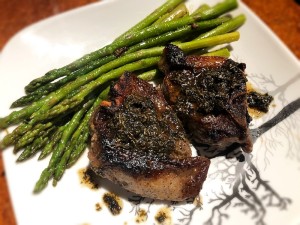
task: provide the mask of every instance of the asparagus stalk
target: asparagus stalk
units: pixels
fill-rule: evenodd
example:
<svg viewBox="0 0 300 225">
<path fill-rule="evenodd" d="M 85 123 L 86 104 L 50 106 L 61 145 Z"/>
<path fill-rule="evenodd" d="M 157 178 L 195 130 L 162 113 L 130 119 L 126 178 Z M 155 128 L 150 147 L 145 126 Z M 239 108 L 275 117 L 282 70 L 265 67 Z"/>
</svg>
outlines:
<svg viewBox="0 0 300 225">
<path fill-rule="evenodd" d="M 44 84 L 43 85 L 24 96 L 18 99 L 12 103 L 11 108 L 19 107 L 27 105 L 31 103 L 40 99 L 49 93 L 58 89 L 69 82 L 74 80 L 78 77 L 84 75 L 101 66 L 108 63 L 113 60 L 117 58 L 116 56 L 112 55 L 106 57 L 95 60 L 91 62 L 87 65 L 67 75 L 63 78 L 58 80 L 58 81 L 51 83 L 46 83 L 58 78 L 59 77 L 55 77 L 47 76 L 38 78 L 36 79 L 41 79 L 40 85 Z"/>
<path fill-rule="evenodd" d="M 106 57 L 97 59 L 89 63 L 83 67 L 77 70 L 65 75 L 65 77 L 55 82 L 50 83 L 61 76 L 63 74 L 54 73 L 50 75 L 44 76 L 36 79 L 36 82 L 39 83 L 40 87 L 36 86 L 36 90 L 32 89 L 28 90 L 27 95 L 23 96 L 12 103 L 11 108 L 21 107 L 29 104 L 40 99 L 43 96 L 51 92 L 56 90 L 65 84 L 75 79 L 79 76 L 84 75 L 97 68 L 117 58 L 114 54 Z M 184 3 L 179 4 L 174 10 L 160 17 L 155 23 L 156 24 L 161 22 L 165 22 L 180 18 L 189 13 Z M 146 44 L 143 42 L 138 46 L 134 46 L 136 47 L 127 53 L 132 52 L 145 48 L 150 47 L 161 44 L 166 43 L 166 39 L 158 37 L 155 38 L 155 42 L 151 41 L 151 44 Z M 173 39 L 177 37 L 175 36 Z"/>
<path fill-rule="evenodd" d="M 68 123 L 66 125 L 62 126 L 59 127 L 53 135 L 50 140 L 42 150 L 42 151 L 39 156 L 38 159 L 41 160 L 45 158 L 56 148 L 58 143 L 62 136 L 62 133 L 65 127 Z"/>
<path fill-rule="evenodd" d="M 224 0 L 223 2 L 219 3 L 207 10 L 195 15 L 191 16 L 187 16 L 173 21 L 162 23 L 157 24 L 143 29 L 139 31 L 132 33 L 130 32 L 121 36 L 120 38 L 116 39 L 113 43 L 91 53 L 86 55 L 72 63 L 61 69 L 56 69 L 48 73 L 55 73 L 62 74 L 67 71 L 72 71 L 76 70 L 94 60 L 103 57 L 113 54 L 117 51 L 121 49 L 130 47 L 132 45 L 142 41 L 148 38 L 156 36 L 169 31 L 175 30 L 183 26 L 190 25 L 200 20 L 206 20 L 217 17 L 237 7 L 237 0 Z M 34 90 L 41 85 L 41 81 L 32 80 L 25 88 L 26 92 L 31 92 L 29 91 Z"/>
<path fill-rule="evenodd" d="M 203 31 L 207 29 L 216 27 L 231 19 L 228 17 L 221 17 L 219 18 L 213 19 L 205 21 L 198 22 L 194 24 L 192 25 L 194 26 L 185 26 L 174 31 L 171 31 L 155 37 L 147 39 L 144 41 L 130 47 L 128 51 L 126 51 L 126 54 L 134 52 L 141 49 L 145 49 L 151 47 L 156 46 L 170 42 L 197 32 L 199 31 Z"/>
<path fill-rule="evenodd" d="M 173 31 L 148 39 L 133 46 L 129 48 L 129 50 L 125 52 L 125 55 L 143 49 L 163 44 L 181 37 L 187 35 L 211 28 L 215 27 L 229 20 L 228 16 L 219 18 L 200 22 L 194 24 L 194 26 L 186 26 L 177 30 Z M 66 83 L 75 79 L 79 76 L 83 75 L 95 69 L 116 59 L 116 56 L 111 55 L 105 58 L 94 61 L 90 64 L 89 64 L 54 83 L 49 83 L 32 92 L 27 95 L 22 97 L 14 102 L 11 107 L 19 107 L 33 102 L 39 100 L 43 96 L 51 92 L 56 90 Z"/>
<path fill-rule="evenodd" d="M 84 105 L 82 109 L 75 113 L 70 122 L 65 128 L 62 134 L 62 137 L 57 147 L 54 151 L 49 162 L 48 167 L 43 170 L 40 177 L 35 186 L 34 191 L 36 194 L 45 188 L 49 180 L 52 176 L 59 161 L 64 151 L 66 146 L 72 135 L 78 127 L 81 119 L 89 108 L 90 108 L 94 101 L 94 99 L 91 99 Z"/>
<path fill-rule="evenodd" d="M 81 130 L 81 134 L 79 139 L 81 140 L 78 145 L 76 149 L 70 153 L 70 155 L 66 165 L 67 168 L 71 167 L 78 159 L 81 155 L 85 149 L 87 145 L 89 130 L 89 125 L 88 121 L 89 121 L 94 110 L 101 102 L 103 100 L 107 98 L 110 88 L 108 87 L 102 91 L 99 96 L 97 100 L 93 106 L 88 112 L 85 116 L 80 126 L 79 130 Z"/>
<path fill-rule="evenodd" d="M 203 12 L 209 9 L 210 7 L 210 6 L 206 4 L 203 4 L 199 6 L 191 15 L 195 15 Z"/>
<path fill-rule="evenodd" d="M 133 46 L 128 50 L 125 54 L 131 53 L 144 48 L 147 48 L 163 44 L 181 37 L 188 35 L 192 33 L 214 27 L 221 24 L 223 25 L 218 27 L 199 36 L 197 39 L 205 38 L 211 36 L 226 33 L 236 29 L 242 25 L 245 21 L 245 15 L 240 15 L 235 18 L 231 20 L 227 17 L 223 17 L 206 21 L 196 23 L 193 27 L 189 26 L 173 31 L 166 33 L 156 37 L 147 39 L 147 40 Z M 75 79 L 79 76 L 83 75 L 102 65 L 111 61 L 117 58 L 112 55 L 92 62 L 86 66 L 74 72 L 62 79 L 61 79 L 54 83 L 49 83 L 46 85 L 41 87 L 37 90 L 15 101 L 12 105 L 12 107 L 18 107 L 26 105 L 38 100 L 43 96 L 51 92 L 56 90 L 65 84 Z M 196 11 L 206 10 L 208 6 L 204 5 Z"/>
<path fill-rule="evenodd" d="M 231 57 L 230 56 L 230 51 L 226 48 L 221 48 L 223 49 L 219 49 L 211 52 L 208 52 L 204 54 L 201 55 L 203 56 L 219 56 L 227 58 Z"/>
<path fill-rule="evenodd" d="M 72 162 L 69 162 L 71 156 L 72 154 L 72 159 L 73 163 L 77 161 L 78 157 L 86 147 L 87 145 L 87 140 L 89 135 L 88 131 L 89 127 L 88 123 L 92 114 L 95 109 L 102 101 L 102 100 L 106 99 L 109 91 L 109 87 L 108 87 L 102 91 L 92 106 L 85 115 L 78 128 L 74 133 L 70 141 L 68 146 L 65 151 L 55 170 L 54 175 L 54 180 L 55 180 L 54 184 L 61 179 L 62 176 L 67 167 L 67 164 Z"/>
<path fill-rule="evenodd" d="M 57 78 L 64 76 L 73 72 L 92 61 L 100 58 L 105 56 L 100 49 L 88 54 L 73 62 L 61 68 L 52 70 L 46 73 L 44 77 L 50 77 L 50 79 L 46 78 L 42 78 L 38 78 L 32 81 L 25 87 L 25 92 L 29 93 L 35 90 L 44 84 L 48 82 Z M 147 27 L 155 21 L 160 17 L 166 13 L 170 11 L 179 4 L 185 0 L 170 0 L 166 2 L 166 3 L 159 7 L 153 12 L 144 19 L 124 33 L 117 38 L 116 38 L 115 42 L 123 39 L 125 35 L 136 32 L 146 27 Z M 105 54 L 108 55 L 110 54 Z"/>
<path fill-rule="evenodd" d="M 217 35 L 223 34 L 234 31 L 245 23 L 246 19 L 245 15 L 241 14 L 242 15 L 239 15 L 234 18 L 223 23 L 217 27 L 213 29 L 206 32 L 207 33 L 202 34 L 198 37 L 195 39 L 200 39 L 210 37 Z"/>
<path fill-rule="evenodd" d="M 80 157 L 83 153 L 87 146 L 88 139 L 89 135 L 88 128 L 84 128 L 81 135 L 79 139 L 81 141 L 79 142 L 78 140 L 78 144 L 76 148 L 73 152 L 71 152 L 69 159 L 66 165 L 66 168 L 69 168 L 77 162 Z"/>
<path fill-rule="evenodd" d="M 19 139 L 15 138 L 16 142 L 14 144 L 14 153 L 15 153 L 23 147 L 31 143 L 36 137 L 40 135 L 41 132 L 49 128 L 54 125 L 50 122 L 49 122 L 45 124 L 38 124 L 30 131 L 32 132 L 27 132 L 23 135 Z"/>
<path fill-rule="evenodd" d="M 61 157 L 61 158 L 54 170 L 53 177 L 54 181 L 53 182 L 54 187 L 61 178 L 67 168 L 67 163 L 69 159 L 72 152 L 72 151 L 77 150 L 78 150 L 79 146 L 82 147 L 86 148 L 87 144 L 86 141 L 87 143 L 88 132 L 84 132 L 83 134 L 79 134 L 84 130 L 76 130 L 80 132 L 75 132 L 67 146 L 66 149 Z"/>
<path fill-rule="evenodd" d="M 217 46 L 217 45 L 229 43 L 239 40 L 240 34 L 239 36 L 239 32 L 235 31 L 230 33 L 209 37 L 204 39 L 196 40 L 188 42 L 182 43 L 178 43 L 177 46 L 182 49 L 184 50 L 182 51 L 188 52 L 202 48 L 206 47 L 210 47 Z"/>
<path fill-rule="evenodd" d="M 126 34 L 124 38 L 114 42 L 110 45 L 109 45 L 100 50 L 105 55 L 109 55 L 114 53 L 118 49 L 127 46 L 127 47 L 151 37 L 153 37 L 169 31 L 175 30 L 183 26 L 190 25 L 194 24 L 200 20 L 207 20 L 212 18 L 217 17 L 237 7 L 237 0 L 224 0 L 223 2 L 216 5 L 207 10 L 193 16 L 188 16 L 172 21 L 164 23 L 161 23 L 151 26 L 133 34 L 127 35 Z"/>
<path fill-rule="evenodd" d="M 119 58 L 119 60 L 126 60 L 131 57 L 142 58 L 141 60 L 132 63 L 126 64 L 101 76 L 85 85 L 79 93 L 73 97 L 69 99 L 65 99 L 62 103 L 58 104 L 48 111 L 37 115 L 33 118 L 37 121 L 41 121 L 58 116 L 68 110 L 78 106 L 85 98 L 89 94 L 101 85 L 107 82 L 118 78 L 122 74 L 126 71 L 133 71 L 151 67 L 157 64 L 160 59 L 159 55 L 162 55 L 164 47 L 155 47 L 157 48 L 146 49 L 130 55 L 126 55 L 122 58 Z M 196 41 L 189 42 L 177 44 L 184 51 L 191 51 L 203 46 L 202 44 L 207 47 L 210 46 L 215 46 L 221 43 L 226 43 L 236 41 L 239 37 L 239 33 L 230 33 L 225 35 L 215 36 L 211 38 L 203 39 Z"/>
<path fill-rule="evenodd" d="M 118 37 L 116 40 L 122 39 L 125 36 L 140 30 L 149 26 L 154 22 L 158 20 L 158 19 L 172 10 L 177 6 L 185 0 L 167 0 L 166 3 L 159 7 L 144 19 L 131 28 L 127 31 Z"/>
<path fill-rule="evenodd" d="M 50 127 L 49 129 L 45 131 L 40 133 L 39 137 L 35 138 L 32 144 L 26 147 L 25 149 L 20 155 L 17 159 L 17 162 L 22 162 L 28 159 L 33 156 L 46 145 L 49 141 L 49 136 L 55 129 L 55 127 Z"/>
<path fill-rule="evenodd" d="M 165 14 L 162 16 L 151 25 L 165 22 L 173 21 L 172 20 L 184 17 L 185 16 L 189 14 L 188 9 L 187 9 L 185 4 L 184 3 L 180 3 L 175 9 L 169 13 Z"/>
<path fill-rule="evenodd" d="M 157 79 L 158 77 L 159 79 L 160 73 L 158 69 L 153 69 L 142 73 L 138 75 L 139 78 L 147 81 L 152 81 Z"/>
<path fill-rule="evenodd" d="M 201 14 L 202 19 L 205 19 L 217 17 L 231 10 L 236 8 L 238 5 L 237 1 L 235 0 L 225 0 L 221 2 L 220 2 L 206 10 L 200 11 L 200 16 Z"/>
<path fill-rule="evenodd" d="M 227 33 L 235 30 L 241 26 L 245 23 L 246 18 L 244 14 L 242 14 L 238 16 L 225 22 L 215 28 L 208 31 L 200 35 L 196 38 L 193 40 L 198 40 L 210 37 Z M 226 50 L 223 50 L 224 56 L 225 57 L 229 57 L 229 54 L 231 53 L 226 53 Z M 200 51 L 203 55 L 203 50 L 201 50 Z M 206 55 L 214 55 L 209 53 Z M 196 52 L 193 54 L 197 54 L 197 52 Z M 221 54 L 222 52 L 218 53 Z"/>
<path fill-rule="evenodd" d="M 70 99 L 66 99 L 52 108 L 46 111 L 42 114 L 35 115 L 32 119 L 37 122 L 41 121 L 58 116 L 65 113 L 66 110 L 71 110 L 81 104 L 84 99 L 97 88 L 102 85 L 121 76 L 125 71 L 134 71 L 147 68 L 156 65 L 161 57 L 150 57 L 148 58 L 142 59 L 138 61 L 127 64 L 109 72 L 101 76 L 95 80 L 90 82 L 82 87 L 81 91 L 76 95 Z"/>
</svg>

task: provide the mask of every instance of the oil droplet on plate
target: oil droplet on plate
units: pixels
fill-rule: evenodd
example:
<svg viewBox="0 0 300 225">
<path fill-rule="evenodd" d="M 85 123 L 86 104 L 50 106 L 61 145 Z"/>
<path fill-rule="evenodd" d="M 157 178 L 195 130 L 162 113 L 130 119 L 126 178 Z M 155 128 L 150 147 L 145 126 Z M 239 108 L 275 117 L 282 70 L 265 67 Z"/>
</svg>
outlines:
<svg viewBox="0 0 300 225">
<path fill-rule="evenodd" d="M 108 192 L 103 195 L 103 201 L 108 208 L 112 214 L 113 215 L 119 215 L 121 212 L 123 205 L 123 203 L 120 197 L 119 197 L 113 193 Z"/>
<path fill-rule="evenodd" d="M 159 210 L 156 214 L 155 217 L 156 222 L 160 225 L 171 225 L 172 223 L 171 211 L 169 207 L 164 207 L 160 209 Z"/>
<path fill-rule="evenodd" d="M 98 189 L 99 185 L 98 177 L 91 169 L 87 168 L 82 168 L 84 169 L 80 169 L 78 172 L 80 180 L 80 183 L 85 186 L 91 189 Z"/>
<path fill-rule="evenodd" d="M 248 112 L 251 117 L 257 119 L 262 117 L 265 113 L 256 109 L 252 108 L 248 108 Z"/>
<path fill-rule="evenodd" d="M 100 203 L 96 203 L 95 206 L 96 211 L 101 211 L 102 209 L 102 207 Z"/>
<path fill-rule="evenodd" d="M 139 209 L 137 212 L 136 222 L 139 223 L 145 222 L 147 220 L 148 216 L 146 210 L 142 209 Z"/>
</svg>

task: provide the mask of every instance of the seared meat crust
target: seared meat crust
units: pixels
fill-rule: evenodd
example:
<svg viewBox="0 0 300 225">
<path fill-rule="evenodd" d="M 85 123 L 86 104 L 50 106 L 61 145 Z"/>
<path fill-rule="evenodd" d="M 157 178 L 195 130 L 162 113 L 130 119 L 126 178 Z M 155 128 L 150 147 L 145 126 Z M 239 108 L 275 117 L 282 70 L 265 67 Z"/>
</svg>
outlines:
<svg viewBox="0 0 300 225">
<path fill-rule="evenodd" d="M 161 91 L 155 88 L 147 82 L 139 79 L 129 73 L 125 73 L 111 89 L 110 96 L 110 101 L 103 101 L 91 118 L 91 127 L 92 141 L 89 153 L 89 157 L 92 169 L 98 174 L 122 186 L 126 189 L 142 196 L 152 198 L 165 200 L 180 201 L 198 195 L 203 183 L 206 178 L 210 161 L 204 157 L 191 157 L 191 150 L 183 128 L 179 120 L 176 115 L 171 109 L 166 102 Z"/>
<path fill-rule="evenodd" d="M 176 46 L 169 44 L 165 49 L 164 56 L 160 63 L 161 70 L 165 73 L 165 77 L 163 81 L 163 91 L 167 101 L 172 107 L 182 121 L 187 132 L 193 141 L 199 146 L 206 146 L 206 150 L 203 154 L 207 156 L 212 157 L 221 153 L 227 148 L 232 145 L 239 144 L 245 152 L 252 152 L 252 145 L 248 124 L 251 119 L 247 111 L 246 88 L 246 76 L 244 72 L 246 65 L 243 63 L 237 63 L 230 59 L 219 57 L 191 56 L 185 56 L 181 50 Z"/>
</svg>

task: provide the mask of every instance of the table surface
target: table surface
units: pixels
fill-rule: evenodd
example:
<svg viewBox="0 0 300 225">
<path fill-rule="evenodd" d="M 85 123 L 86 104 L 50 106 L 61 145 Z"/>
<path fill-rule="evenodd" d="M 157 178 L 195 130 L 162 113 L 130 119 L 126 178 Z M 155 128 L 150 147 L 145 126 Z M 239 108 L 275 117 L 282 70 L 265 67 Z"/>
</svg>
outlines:
<svg viewBox="0 0 300 225">
<path fill-rule="evenodd" d="M 62 1 L 56 0 L 34 0 L 28 1 L 8 0 L 0 0 L 0 51 L 6 43 L 14 34 L 32 23 L 56 14 L 97 1 L 99 0 L 66 0 Z M 271 1 L 265 0 L 256 1 L 250 0 L 243 0 L 243 2 L 259 16 L 279 37 L 300 60 L 300 5 L 296 3 L 296 0 L 275 0 Z M 12 204 L 11 204 L 5 176 L 5 170 L 3 164 L 2 154 L 0 150 L 0 224 L 9 225 L 15 225 L 16 221 L 14 215 Z"/>
</svg>

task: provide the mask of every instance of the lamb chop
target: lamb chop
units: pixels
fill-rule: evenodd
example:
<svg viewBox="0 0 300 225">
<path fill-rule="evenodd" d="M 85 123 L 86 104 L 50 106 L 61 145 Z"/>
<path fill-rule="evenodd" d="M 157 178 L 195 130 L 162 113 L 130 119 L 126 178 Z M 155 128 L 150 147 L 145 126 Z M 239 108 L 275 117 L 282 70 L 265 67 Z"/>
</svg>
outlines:
<svg viewBox="0 0 300 225">
<path fill-rule="evenodd" d="M 192 157 L 189 141 L 187 139 L 183 128 L 178 118 L 168 105 L 163 96 L 162 92 L 154 87 L 149 83 L 138 78 L 129 73 L 125 73 L 121 77 L 111 88 L 109 101 L 103 101 L 91 118 L 91 128 L 92 140 L 89 155 L 91 167 L 97 174 L 118 184 L 130 191 L 145 197 L 164 200 L 181 201 L 198 195 L 203 183 L 206 178 L 210 162 L 210 160 L 201 156 Z"/>
<path fill-rule="evenodd" d="M 166 99 L 178 116 L 184 125 L 186 131 L 195 145 L 199 154 L 211 157 L 222 154 L 229 149 L 236 145 L 240 146 L 244 151 L 248 153 L 252 151 L 252 144 L 248 124 L 251 120 L 247 110 L 246 87 L 246 76 L 244 72 L 246 67 L 245 63 L 238 63 L 224 57 L 200 56 L 192 55 L 186 56 L 176 45 L 168 44 L 165 49 L 163 57 L 159 64 L 160 68 L 165 74 L 163 82 L 163 92 Z"/>
</svg>

